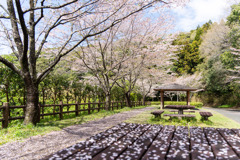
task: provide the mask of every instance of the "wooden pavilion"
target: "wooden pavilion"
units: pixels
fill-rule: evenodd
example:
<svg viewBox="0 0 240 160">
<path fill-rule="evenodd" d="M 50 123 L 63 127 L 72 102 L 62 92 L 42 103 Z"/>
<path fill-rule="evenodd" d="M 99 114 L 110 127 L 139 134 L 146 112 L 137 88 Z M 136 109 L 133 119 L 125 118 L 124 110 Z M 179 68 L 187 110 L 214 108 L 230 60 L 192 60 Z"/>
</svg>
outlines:
<svg viewBox="0 0 240 160">
<path fill-rule="evenodd" d="M 187 86 L 182 85 L 174 83 L 170 84 L 164 85 L 158 87 L 154 89 L 156 91 L 160 91 L 161 101 L 161 107 L 163 110 L 164 106 L 164 92 L 167 91 L 186 91 L 187 99 L 187 105 L 191 104 L 190 103 L 190 91 L 194 91 L 198 90 L 198 89 Z"/>
</svg>

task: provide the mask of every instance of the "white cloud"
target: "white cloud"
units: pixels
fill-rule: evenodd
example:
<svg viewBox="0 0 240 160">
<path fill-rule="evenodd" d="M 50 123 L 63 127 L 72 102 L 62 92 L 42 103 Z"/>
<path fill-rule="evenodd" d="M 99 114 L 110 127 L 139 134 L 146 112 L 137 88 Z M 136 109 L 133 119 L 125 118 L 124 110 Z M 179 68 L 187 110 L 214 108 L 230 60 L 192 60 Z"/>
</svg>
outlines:
<svg viewBox="0 0 240 160">
<path fill-rule="evenodd" d="M 184 7 L 178 7 L 173 9 L 173 13 L 176 19 L 176 30 L 181 31 L 188 31 L 194 29 L 199 25 L 201 25 L 211 20 L 214 22 L 219 22 L 221 19 L 226 17 L 229 13 L 231 4 L 229 1 L 225 0 L 192 0 Z"/>
</svg>

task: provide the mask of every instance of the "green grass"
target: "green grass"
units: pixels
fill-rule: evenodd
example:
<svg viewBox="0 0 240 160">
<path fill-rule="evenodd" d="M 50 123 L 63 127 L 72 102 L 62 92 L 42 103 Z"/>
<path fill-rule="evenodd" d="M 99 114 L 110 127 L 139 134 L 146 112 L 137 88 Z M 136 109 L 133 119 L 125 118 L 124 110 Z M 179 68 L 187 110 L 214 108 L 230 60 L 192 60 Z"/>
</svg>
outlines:
<svg viewBox="0 0 240 160">
<path fill-rule="evenodd" d="M 126 107 L 122 109 L 111 111 L 107 111 L 103 110 L 99 112 L 95 112 L 89 115 L 85 113 L 85 114 L 77 116 L 76 118 L 74 114 L 65 115 L 64 119 L 65 118 L 69 118 L 70 119 L 56 120 L 51 118 L 52 121 L 47 122 L 48 118 L 44 119 L 39 123 L 35 126 L 31 125 L 23 125 L 20 121 L 16 121 L 9 126 L 8 128 L 4 129 L 0 129 L 0 145 L 18 140 L 22 140 L 36 135 L 43 135 L 53 131 L 58 131 L 65 127 L 78 124 L 82 124 L 87 122 L 96 120 L 118 113 L 135 109 L 139 109 L 147 106 L 140 106 L 138 107 L 130 108 Z M 70 117 L 74 117 L 75 118 L 70 118 Z"/>
<path fill-rule="evenodd" d="M 187 102 L 183 101 L 164 101 L 164 105 L 186 105 Z M 196 107 L 197 108 L 201 108 L 203 105 L 203 103 L 201 102 L 190 102 L 190 105 L 192 105 Z M 162 103 L 159 101 L 152 101 L 151 104 L 154 105 L 159 105 Z"/>
<path fill-rule="evenodd" d="M 196 115 L 196 118 L 185 118 L 179 119 L 176 117 L 177 118 L 172 118 L 172 120 L 169 120 L 169 117 L 164 117 L 162 114 L 162 118 L 156 118 L 150 113 L 153 111 L 147 111 L 125 121 L 126 122 L 130 123 L 134 123 L 147 124 L 145 123 L 152 124 L 170 125 L 181 126 L 194 126 L 205 127 L 224 128 L 240 128 L 240 124 L 216 112 L 212 111 L 209 111 L 214 114 L 212 115 L 214 116 L 210 117 L 208 121 L 202 121 L 201 118 L 197 110 L 196 113 L 190 113 Z M 167 110 L 165 110 L 163 114 L 173 114 Z M 208 111 L 210 110 L 205 109 L 204 110 Z M 156 111 L 157 109 L 158 105 L 157 107 L 156 105 Z"/>
<path fill-rule="evenodd" d="M 220 106 L 215 107 L 217 108 L 230 108 L 234 106 L 232 105 L 222 105 Z"/>
</svg>

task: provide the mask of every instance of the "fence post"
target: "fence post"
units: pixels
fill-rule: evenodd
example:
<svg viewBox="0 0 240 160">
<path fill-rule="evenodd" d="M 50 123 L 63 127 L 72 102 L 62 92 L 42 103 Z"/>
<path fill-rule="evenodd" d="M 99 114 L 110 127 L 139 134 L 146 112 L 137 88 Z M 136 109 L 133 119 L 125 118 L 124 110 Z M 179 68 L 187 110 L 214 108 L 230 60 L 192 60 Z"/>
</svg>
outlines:
<svg viewBox="0 0 240 160">
<path fill-rule="evenodd" d="M 78 102 L 74 102 L 76 103 L 75 106 L 75 115 L 78 116 Z"/>
<path fill-rule="evenodd" d="M 100 100 L 98 103 L 98 113 L 100 110 Z"/>
<path fill-rule="evenodd" d="M 2 128 L 7 128 L 8 126 L 9 113 L 10 113 L 9 103 L 3 103 L 3 117 Z"/>
<path fill-rule="evenodd" d="M 119 103 L 117 100 L 117 111 L 119 108 L 118 102 Z"/>
<path fill-rule="evenodd" d="M 60 101 L 59 112 L 59 116 L 61 121 L 63 118 L 63 112 L 62 114 L 63 110 L 63 103 L 64 102 Z"/>
<path fill-rule="evenodd" d="M 44 119 L 44 103 L 42 106 L 41 103 L 39 103 L 41 111 L 42 111 L 42 119 Z"/>
<path fill-rule="evenodd" d="M 88 114 L 91 114 L 90 106 L 91 107 L 90 102 L 89 101 L 88 104 Z"/>
<path fill-rule="evenodd" d="M 96 102 L 93 102 L 91 110 L 92 110 L 92 114 L 96 108 Z"/>
</svg>

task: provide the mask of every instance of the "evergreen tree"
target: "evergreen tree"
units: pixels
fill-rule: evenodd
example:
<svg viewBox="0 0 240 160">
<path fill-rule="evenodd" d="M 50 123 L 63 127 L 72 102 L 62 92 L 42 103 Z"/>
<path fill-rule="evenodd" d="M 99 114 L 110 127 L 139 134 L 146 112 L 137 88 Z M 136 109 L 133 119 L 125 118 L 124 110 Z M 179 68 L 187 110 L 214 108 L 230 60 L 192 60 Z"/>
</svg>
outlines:
<svg viewBox="0 0 240 160">
<path fill-rule="evenodd" d="M 183 34 L 185 33 L 180 34 L 178 38 L 173 42 L 173 45 L 183 45 L 179 51 L 178 52 L 176 61 L 175 59 L 174 61 L 172 70 L 178 74 L 179 75 L 185 74 L 186 73 L 188 74 L 192 74 L 196 71 L 196 67 L 198 66 L 198 64 L 202 63 L 203 59 L 199 56 L 199 47 L 202 41 L 202 35 L 207 32 L 207 31 L 210 27 L 212 23 L 210 20 L 209 22 L 205 23 L 202 27 L 198 26 L 196 30 L 189 31 L 191 32 Z"/>
</svg>

